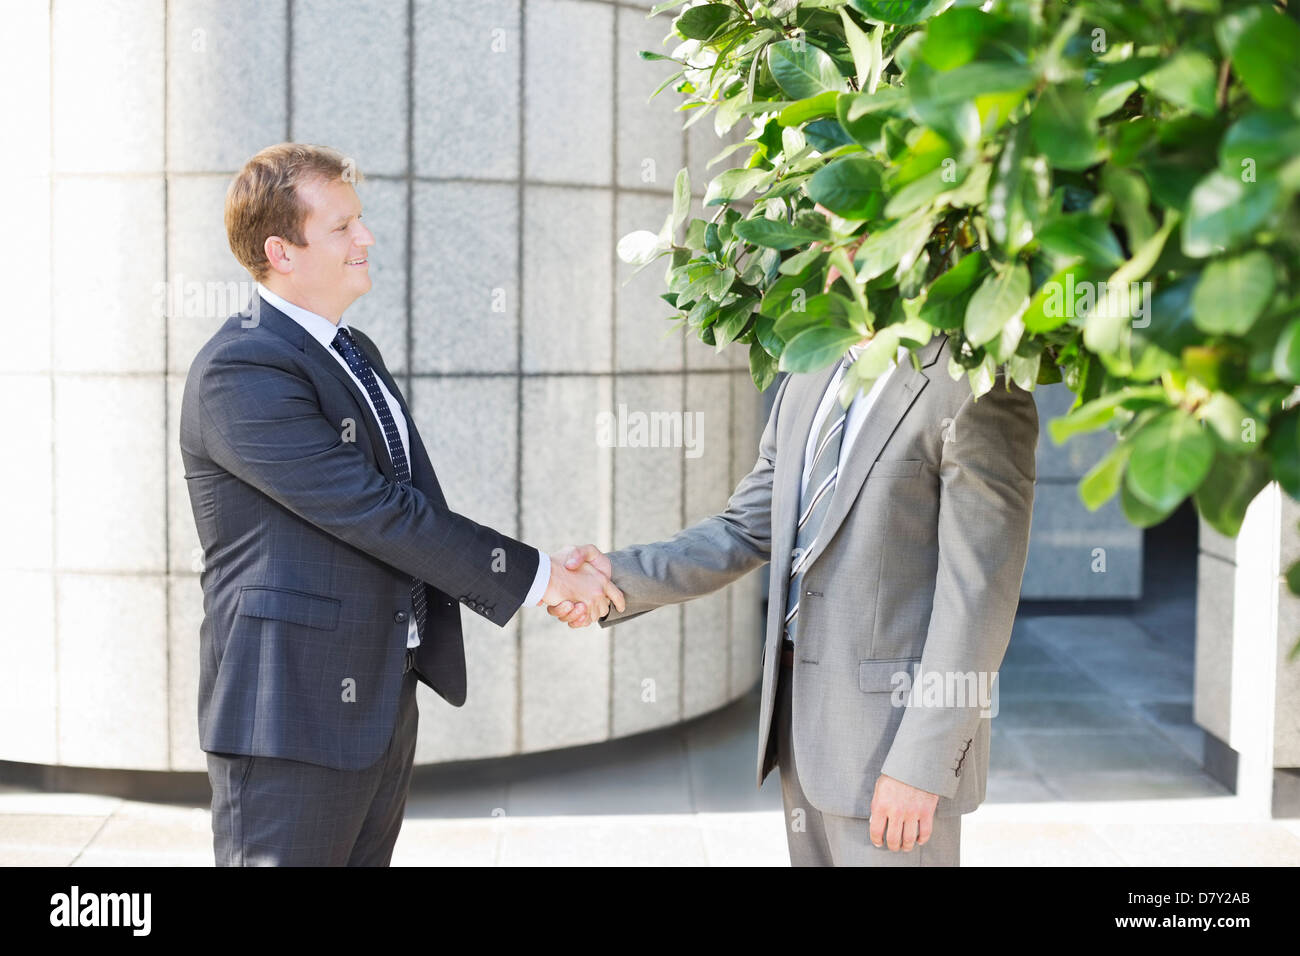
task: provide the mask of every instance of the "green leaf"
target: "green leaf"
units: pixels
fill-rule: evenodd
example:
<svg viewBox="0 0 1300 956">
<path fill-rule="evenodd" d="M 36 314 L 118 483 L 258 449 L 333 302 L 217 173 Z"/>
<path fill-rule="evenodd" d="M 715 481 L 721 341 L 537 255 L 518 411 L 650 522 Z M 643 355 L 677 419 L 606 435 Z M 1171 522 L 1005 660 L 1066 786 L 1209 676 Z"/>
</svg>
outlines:
<svg viewBox="0 0 1300 956">
<path fill-rule="evenodd" d="M 1160 228 L 1139 247 L 1131 259 L 1114 272 L 1109 281 L 1116 284 L 1125 285 L 1143 278 L 1148 274 L 1160 257 L 1169 234 L 1180 219 L 1180 215 L 1175 211 L 1166 212 L 1165 219 Z"/>
<path fill-rule="evenodd" d="M 1027 306 L 1030 281 L 1028 269 L 1022 264 L 1018 263 L 987 277 L 971 298 L 965 314 L 964 329 L 967 340 L 975 347 L 990 341 L 999 335 L 1006 323 L 1021 316 Z"/>
<path fill-rule="evenodd" d="M 798 296 L 791 296 L 790 309 L 778 318 L 774 326 L 774 333 L 787 343 L 805 329 L 817 326 L 831 326 L 844 329 L 851 328 L 850 316 L 855 304 L 838 293 L 828 292 L 814 295 L 801 302 Z"/>
<path fill-rule="evenodd" d="M 861 29 L 844 8 L 840 13 L 847 45 L 853 58 L 857 82 L 859 89 L 865 89 L 875 67 L 875 49 L 869 37 Z"/>
<path fill-rule="evenodd" d="M 1216 24 L 1216 31 L 1222 50 L 1231 57 L 1233 69 L 1256 102 L 1266 107 L 1277 108 L 1293 103 L 1300 92 L 1300 61 L 1295 54 L 1300 48 L 1300 25 L 1285 15 L 1260 3 L 1229 14 Z"/>
<path fill-rule="evenodd" d="M 843 356 L 849 347 L 862 337 L 856 331 L 835 327 L 818 327 L 806 329 L 788 342 L 781 356 L 780 370 L 790 372 L 811 372 L 823 368 Z"/>
<path fill-rule="evenodd" d="M 885 207 L 884 214 L 887 218 L 897 219 L 907 215 L 926 205 L 932 200 L 946 192 L 950 192 L 956 189 L 960 180 L 964 180 L 967 174 L 965 169 L 953 170 L 941 167 L 904 186 L 893 195 Z"/>
<path fill-rule="evenodd" d="M 1209 426 L 1220 445 L 1221 450 L 1234 455 L 1248 455 L 1258 450 L 1267 433 L 1267 425 L 1259 421 L 1239 402 L 1229 394 L 1220 391 L 1215 393 L 1198 409 L 1202 420 Z"/>
<path fill-rule="evenodd" d="M 1300 318 L 1289 324 L 1278 339 L 1272 355 L 1272 369 L 1279 378 L 1290 383 L 1300 383 Z"/>
<path fill-rule="evenodd" d="M 1243 335 L 1250 329 L 1273 295 L 1275 285 L 1273 260 L 1263 250 L 1253 250 L 1237 257 L 1211 262 L 1202 273 L 1192 298 L 1194 320 L 1197 327 L 1212 334 Z"/>
<path fill-rule="evenodd" d="M 769 176 L 770 171 L 759 168 L 753 169 L 732 169 L 724 171 L 712 180 L 706 190 L 704 201 L 704 207 L 712 205 L 731 202 L 742 198 L 755 188 Z"/>
<path fill-rule="evenodd" d="M 713 37 L 734 15 L 738 15 L 739 11 L 729 4 L 717 3 L 709 3 L 689 8 L 674 22 L 674 26 L 683 37 L 690 39 L 707 40 Z"/>
<path fill-rule="evenodd" d="M 1105 426 L 1112 420 L 1119 408 L 1148 405 L 1161 402 L 1164 398 L 1163 388 L 1159 386 L 1125 387 L 1117 391 L 1107 393 L 1084 403 L 1064 416 L 1051 420 L 1048 426 L 1050 435 L 1056 444 L 1061 444 L 1077 434 L 1096 430 Z"/>
<path fill-rule="evenodd" d="M 755 320 L 754 333 L 755 340 L 773 357 L 778 357 L 784 346 L 784 341 L 775 333 L 775 321 L 771 316 L 760 313 Z"/>
<path fill-rule="evenodd" d="M 1162 65 L 1146 74 L 1141 81 L 1145 87 L 1171 103 L 1205 116 L 1213 115 L 1216 111 L 1216 71 L 1214 63 L 1206 55 L 1194 50 L 1182 50 Z"/>
<path fill-rule="evenodd" d="M 1040 94 L 1030 121 L 1035 146 L 1054 167 L 1069 170 L 1083 170 L 1099 162 L 1105 155 L 1099 140 L 1096 122 L 1081 82 L 1073 81 L 1068 83 L 1048 86 Z"/>
<path fill-rule="evenodd" d="M 847 118 L 851 123 L 865 116 L 878 113 L 894 114 L 905 108 L 909 98 L 906 91 L 898 87 L 885 86 L 872 93 L 842 94 L 848 103 Z"/>
<path fill-rule="evenodd" d="M 1271 213 L 1278 194 L 1276 183 L 1267 179 L 1245 184 L 1240 178 L 1228 176 L 1216 170 L 1203 177 L 1189 196 L 1187 216 L 1182 227 L 1182 250 L 1185 256 L 1203 258 L 1226 250 L 1251 236 Z"/>
<path fill-rule="evenodd" d="M 824 268 L 811 268 L 806 272 L 793 275 L 784 275 L 773 283 L 765 293 L 760 311 L 764 314 L 779 319 L 794 307 L 802 311 L 810 300 L 821 292 L 823 286 L 825 272 Z"/>
<path fill-rule="evenodd" d="M 673 229 L 676 230 L 685 220 L 689 213 L 691 198 L 689 168 L 683 167 L 678 173 L 674 184 Z"/>
<path fill-rule="evenodd" d="M 825 255 L 826 251 L 823 247 L 814 245 L 781 262 L 778 271 L 782 276 L 800 276 L 810 264 L 820 256 Z"/>
<path fill-rule="evenodd" d="M 815 201 L 838 215 L 851 219 L 871 219 L 876 217 L 884 204 L 884 196 L 880 164 L 875 160 L 862 155 L 853 155 L 831 162 L 818 171 L 807 184 L 808 195 Z"/>
<path fill-rule="evenodd" d="M 1065 258 L 1078 258 L 1090 263 L 1114 269 L 1124 262 L 1121 246 L 1106 223 L 1098 217 L 1085 213 L 1073 213 L 1057 217 L 1040 228 L 1037 233 L 1037 239 L 1044 248 Z"/>
<path fill-rule="evenodd" d="M 1285 111 L 1259 111 L 1244 116 L 1230 127 L 1220 143 L 1220 167 L 1226 175 L 1240 175 L 1248 162 L 1262 169 L 1277 167 L 1300 153 L 1300 122 Z"/>
<path fill-rule="evenodd" d="M 1025 391 L 1033 391 L 1038 381 L 1043 354 L 1042 350 L 1028 357 L 1017 354 L 1012 354 L 1007 361 L 1007 371 L 1013 382 Z"/>
<path fill-rule="evenodd" d="M 1203 518 L 1220 533 L 1234 538 L 1239 532 L 1247 507 L 1271 479 L 1268 463 L 1262 459 L 1219 454 L 1205 479 L 1195 493 L 1194 500 L 1197 508 Z"/>
<path fill-rule="evenodd" d="M 753 310 L 759 301 L 757 297 L 747 297 L 720 308 L 718 316 L 713 325 L 716 346 L 720 349 L 735 339 L 743 330 L 753 314 Z"/>
<path fill-rule="evenodd" d="M 940 92 L 947 74 L 936 74 L 919 64 L 907 78 L 914 113 L 919 122 L 942 135 L 944 139 L 964 156 L 973 149 L 979 137 L 981 128 L 979 115 L 966 89 L 949 86 L 947 96 Z"/>
<path fill-rule="evenodd" d="M 1151 508 L 1161 511 L 1172 510 L 1188 495 L 1197 489 L 1208 473 L 1215 456 L 1214 443 L 1198 421 L 1180 408 L 1171 408 L 1150 420 L 1131 437 L 1132 450 L 1126 476 L 1126 484 L 1136 497 Z"/>
<path fill-rule="evenodd" d="M 961 328 L 964 323 L 966 306 L 973 291 L 976 278 L 980 275 L 983 264 L 983 255 L 977 250 L 966 255 L 956 264 L 936 279 L 930 286 L 924 303 L 919 313 L 920 318 L 933 327 L 948 330 Z"/>
<path fill-rule="evenodd" d="M 1101 184 L 1114 200 L 1116 213 L 1127 234 L 1128 249 L 1138 249 L 1155 232 L 1156 224 L 1149 210 L 1150 192 L 1140 174 L 1130 169 L 1124 169 L 1109 163 L 1101 168 Z"/>
<path fill-rule="evenodd" d="M 1062 326 L 1076 318 L 1081 318 L 1076 309 L 1077 296 L 1075 291 L 1099 278 L 1099 274 L 1084 261 L 1061 269 L 1039 287 L 1032 297 L 1022 318 L 1029 333 L 1040 334 Z"/>
<path fill-rule="evenodd" d="M 836 120 L 827 118 L 810 123 L 804 127 L 803 131 L 809 145 L 823 153 L 827 153 L 841 146 L 854 145 L 854 141 L 848 133 Z"/>
<path fill-rule="evenodd" d="M 1124 470 L 1131 448 L 1126 442 L 1116 442 L 1102 458 L 1079 480 L 1078 491 L 1080 499 L 1090 511 L 1095 511 L 1119 492 Z"/>
<path fill-rule="evenodd" d="M 839 125 L 852 140 L 873 153 L 879 152 L 883 128 L 889 117 L 885 112 L 868 112 L 855 119 L 849 118 L 854 103 L 853 94 L 839 94 L 836 112 Z"/>
<path fill-rule="evenodd" d="M 906 25 L 915 24 L 927 19 L 951 2 L 951 0 L 850 0 L 849 5 L 871 20 L 882 23 L 898 25 Z"/>
<path fill-rule="evenodd" d="M 787 40 L 768 46 L 768 63 L 773 77 L 783 92 L 793 100 L 802 100 L 829 91 L 843 89 L 843 79 L 833 61 L 824 51 L 805 40 L 799 43 Z"/>
<path fill-rule="evenodd" d="M 1165 521 L 1175 508 L 1161 509 L 1154 508 L 1144 502 L 1133 493 L 1126 481 L 1121 487 L 1120 496 L 1121 508 L 1127 520 L 1133 525 L 1144 528 L 1153 526 Z"/>
<path fill-rule="evenodd" d="M 751 343 L 749 353 L 749 361 L 751 377 L 756 387 L 760 392 L 766 390 L 774 380 L 778 372 L 777 361 L 756 341 Z"/>
<path fill-rule="evenodd" d="M 931 233 L 931 216 L 923 209 L 883 230 L 872 233 L 859 249 L 854 259 L 854 265 L 858 270 L 857 281 L 867 282 L 902 264 L 905 269 L 919 254 Z"/>
<path fill-rule="evenodd" d="M 784 127 L 800 126 L 816 118 L 836 115 L 836 106 L 841 93 L 830 90 L 793 103 L 781 110 L 777 117 L 777 122 Z"/>
<path fill-rule="evenodd" d="M 1034 82 L 1034 72 L 1026 66 L 1009 62 L 975 61 L 945 72 L 935 74 L 930 81 L 927 97 L 933 106 L 942 108 L 951 107 L 955 104 L 972 101 L 978 96 L 1007 93 L 1023 93 L 1031 88 Z"/>
<path fill-rule="evenodd" d="M 1265 444 L 1265 449 L 1271 461 L 1273 476 L 1285 492 L 1293 498 L 1300 498 L 1300 407 L 1293 406 L 1275 419 L 1272 424 L 1272 430 Z"/>
<path fill-rule="evenodd" d="M 1028 157 L 1030 132 L 1028 123 L 1018 123 L 1007 132 L 1005 145 L 999 157 L 990 188 L 987 207 L 990 234 L 995 242 L 1009 253 L 1015 254 L 1033 238 L 1033 222 L 1047 193 L 1047 172 L 1040 160 Z"/>
<path fill-rule="evenodd" d="M 937 71 L 947 71 L 968 63 L 978 51 L 986 33 L 992 31 L 995 25 L 995 18 L 976 9 L 959 7 L 948 10 L 927 24 L 925 37 L 920 52 L 922 59 Z"/>
<path fill-rule="evenodd" d="M 985 354 L 979 363 L 968 371 L 968 378 L 973 396 L 977 399 L 991 390 L 995 381 L 997 363 L 991 354 Z"/>
<path fill-rule="evenodd" d="M 785 222 L 759 218 L 739 221 L 734 228 L 736 235 L 748 242 L 768 248 L 783 250 L 794 248 L 815 241 L 827 238 L 828 232 L 824 230 L 820 232 Z"/>
</svg>

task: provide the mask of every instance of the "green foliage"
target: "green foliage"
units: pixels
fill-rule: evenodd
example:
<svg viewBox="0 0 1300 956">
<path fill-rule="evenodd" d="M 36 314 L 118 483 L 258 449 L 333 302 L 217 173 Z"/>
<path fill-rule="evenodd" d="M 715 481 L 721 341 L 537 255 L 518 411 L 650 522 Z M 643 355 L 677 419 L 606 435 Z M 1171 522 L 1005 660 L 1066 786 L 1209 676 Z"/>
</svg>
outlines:
<svg viewBox="0 0 1300 956">
<path fill-rule="evenodd" d="M 687 220 L 681 173 L 675 212 L 660 232 L 623 240 L 629 262 L 669 256 L 667 300 L 707 345 L 748 347 L 754 382 L 765 388 L 779 371 L 824 368 L 864 335 L 918 347 L 937 329 L 952 338 L 951 376 L 966 376 L 977 396 L 994 385 L 999 368 L 1022 387 L 1063 380 L 1078 396 L 1071 412 L 1051 424 L 1054 438 L 1105 428 L 1116 433 L 1116 445 L 1080 482 L 1080 496 L 1091 509 L 1117 496 L 1127 517 L 1142 526 L 1159 522 L 1190 496 L 1208 523 L 1233 536 L 1251 499 L 1270 479 L 1300 498 L 1300 410 L 1285 407 L 1300 380 L 1300 26 L 1295 9 L 1258 0 L 734 0 L 727 3 L 667 3 L 681 73 L 672 81 L 693 124 L 709 114 L 717 134 L 745 133 L 714 160 L 738 162 L 708 183 L 703 219 Z M 858 359 L 860 381 L 877 375 L 875 351 Z"/>
</svg>

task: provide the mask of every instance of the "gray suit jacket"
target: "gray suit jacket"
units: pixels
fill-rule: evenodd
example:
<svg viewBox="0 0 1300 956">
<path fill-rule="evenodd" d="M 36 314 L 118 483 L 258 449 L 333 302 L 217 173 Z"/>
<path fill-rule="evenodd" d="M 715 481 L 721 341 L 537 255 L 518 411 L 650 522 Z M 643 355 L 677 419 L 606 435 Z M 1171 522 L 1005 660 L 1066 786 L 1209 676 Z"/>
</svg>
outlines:
<svg viewBox="0 0 1300 956">
<path fill-rule="evenodd" d="M 366 768 L 381 755 L 392 736 L 397 717 L 412 603 L 411 575 L 426 584 L 428 624 L 414 664 L 419 678 L 456 707 L 466 698 L 465 661 L 458 601 L 502 627 L 526 599 L 540 562 L 535 549 L 449 510 L 412 415 L 373 342 L 353 327 L 353 336 L 408 419 L 411 483 L 398 484 L 384 434 L 358 386 L 333 357 L 296 322 L 262 301 L 255 325 L 244 315 L 231 316 L 197 354 L 187 377 L 181 411 L 180 442 L 187 485 L 204 559 L 198 714 L 201 746 L 204 751 L 278 757 L 347 770 Z"/>
<path fill-rule="evenodd" d="M 985 797 L 991 726 L 980 698 L 963 680 L 997 672 L 1008 644 L 1026 560 L 1034 489 L 1038 416 L 1032 395 L 999 376 L 993 390 L 976 401 L 965 378 L 954 381 L 947 372 L 948 339 L 940 332 L 919 352 L 920 372 L 904 361 L 886 381 L 839 475 L 827 517 L 804 574 L 792 691 L 792 734 L 801 785 L 815 808 L 834 815 L 865 817 L 880 773 L 939 795 L 936 816 L 973 811 Z M 759 785 L 775 764 L 773 712 L 804 453 L 813 418 L 835 368 L 786 377 L 779 388 L 752 471 L 737 486 L 726 509 L 661 542 L 612 551 L 613 579 L 626 595 L 626 611 L 610 610 L 602 627 L 714 591 L 770 560 L 771 566 L 757 768 Z M 954 690 L 948 696 L 925 693 L 936 675 Z M 907 679 L 917 682 L 917 697 L 909 697 Z"/>
</svg>

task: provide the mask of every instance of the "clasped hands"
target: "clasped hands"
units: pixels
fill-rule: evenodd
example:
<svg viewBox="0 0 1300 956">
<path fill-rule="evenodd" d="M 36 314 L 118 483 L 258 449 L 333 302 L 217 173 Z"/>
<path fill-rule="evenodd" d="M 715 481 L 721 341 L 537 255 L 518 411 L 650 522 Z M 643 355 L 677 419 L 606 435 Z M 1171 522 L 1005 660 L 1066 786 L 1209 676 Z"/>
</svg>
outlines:
<svg viewBox="0 0 1300 956">
<path fill-rule="evenodd" d="M 591 544 L 580 546 L 569 546 L 551 555 L 551 573 L 548 585 L 539 603 L 547 606 L 549 614 L 562 620 L 572 628 L 584 627 L 608 613 L 611 604 L 620 612 L 626 608 L 623 592 L 610 580 L 612 566 L 607 556 Z"/>
</svg>

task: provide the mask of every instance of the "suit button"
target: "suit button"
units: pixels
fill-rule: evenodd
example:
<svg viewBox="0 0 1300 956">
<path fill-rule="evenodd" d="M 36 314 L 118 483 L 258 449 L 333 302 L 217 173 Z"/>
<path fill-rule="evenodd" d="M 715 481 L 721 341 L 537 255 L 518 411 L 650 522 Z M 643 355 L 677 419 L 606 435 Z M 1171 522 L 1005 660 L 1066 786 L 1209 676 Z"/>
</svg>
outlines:
<svg viewBox="0 0 1300 956">
<path fill-rule="evenodd" d="M 403 623 L 407 621 L 408 617 L 407 612 L 400 610 L 394 613 L 394 621 L 398 623 Z"/>
<path fill-rule="evenodd" d="M 483 613 L 485 610 L 485 606 L 481 604 L 476 605 L 476 609 L 479 613 Z"/>
</svg>

